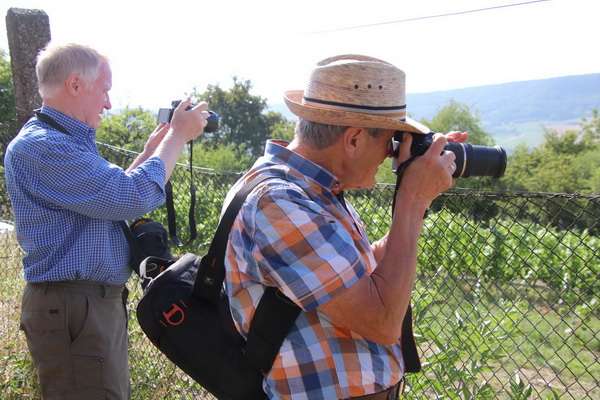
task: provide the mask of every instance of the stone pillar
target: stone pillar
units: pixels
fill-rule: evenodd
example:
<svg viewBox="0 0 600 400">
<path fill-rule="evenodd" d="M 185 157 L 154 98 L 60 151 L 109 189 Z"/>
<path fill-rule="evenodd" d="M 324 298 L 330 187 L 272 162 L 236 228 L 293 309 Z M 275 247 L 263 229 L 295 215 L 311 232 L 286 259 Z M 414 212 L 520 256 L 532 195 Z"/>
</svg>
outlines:
<svg viewBox="0 0 600 400">
<path fill-rule="evenodd" d="M 37 78 L 35 72 L 36 59 L 39 51 L 47 45 L 51 38 L 49 20 L 48 16 L 43 10 L 12 8 L 7 11 L 6 20 L 7 34 L 12 68 L 15 98 L 15 104 L 17 109 L 18 125 L 18 131 L 33 114 L 34 109 L 41 107 L 41 99 L 37 87 Z"/>
</svg>

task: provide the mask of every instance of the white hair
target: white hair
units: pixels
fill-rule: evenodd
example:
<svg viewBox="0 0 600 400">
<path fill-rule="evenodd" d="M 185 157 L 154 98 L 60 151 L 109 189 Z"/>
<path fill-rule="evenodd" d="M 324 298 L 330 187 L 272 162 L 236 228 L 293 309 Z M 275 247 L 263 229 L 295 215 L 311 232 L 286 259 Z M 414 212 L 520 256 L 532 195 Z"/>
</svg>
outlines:
<svg viewBox="0 0 600 400">
<path fill-rule="evenodd" d="M 100 76 L 102 64 L 109 62 L 108 58 L 92 48 L 84 45 L 72 43 L 64 44 L 57 44 L 51 43 L 43 50 L 39 54 L 37 59 L 36 72 L 38 80 L 38 90 L 43 98 L 51 97 L 56 89 L 65 82 L 68 77 L 74 74 L 78 75 L 87 86 Z"/>
</svg>

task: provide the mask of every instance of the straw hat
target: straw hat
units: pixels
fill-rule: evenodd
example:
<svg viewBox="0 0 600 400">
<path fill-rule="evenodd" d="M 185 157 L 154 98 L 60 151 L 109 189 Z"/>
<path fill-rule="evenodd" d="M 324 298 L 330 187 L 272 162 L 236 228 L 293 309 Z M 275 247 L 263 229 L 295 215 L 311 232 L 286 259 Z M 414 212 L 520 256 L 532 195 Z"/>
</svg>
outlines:
<svg viewBox="0 0 600 400">
<path fill-rule="evenodd" d="M 366 56 L 356 55 L 341 55 L 321 60 L 312 71 L 305 91 L 295 90 L 285 92 L 284 99 L 291 112 L 304 119 L 315 122 L 334 125 L 392 129 L 425 134 L 431 132 L 428 128 L 406 116 L 405 85 L 405 73 L 393 65 L 382 60 Z"/>
</svg>

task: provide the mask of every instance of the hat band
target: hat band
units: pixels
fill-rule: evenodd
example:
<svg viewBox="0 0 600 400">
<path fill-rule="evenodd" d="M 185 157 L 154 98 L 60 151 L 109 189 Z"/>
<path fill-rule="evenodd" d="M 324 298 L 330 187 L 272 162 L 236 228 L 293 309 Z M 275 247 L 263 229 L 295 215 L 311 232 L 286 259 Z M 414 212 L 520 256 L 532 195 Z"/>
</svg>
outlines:
<svg viewBox="0 0 600 400">
<path fill-rule="evenodd" d="M 401 121 L 405 121 L 406 115 L 406 105 L 397 106 L 381 107 L 354 105 L 350 104 L 333 102 L 324 100 L 310 98 L 303 96 L 302 104 L 308 106 L 321 109 L 341 111 L 366 114 L 376 116 L 385 117 Z"/>
</svg>

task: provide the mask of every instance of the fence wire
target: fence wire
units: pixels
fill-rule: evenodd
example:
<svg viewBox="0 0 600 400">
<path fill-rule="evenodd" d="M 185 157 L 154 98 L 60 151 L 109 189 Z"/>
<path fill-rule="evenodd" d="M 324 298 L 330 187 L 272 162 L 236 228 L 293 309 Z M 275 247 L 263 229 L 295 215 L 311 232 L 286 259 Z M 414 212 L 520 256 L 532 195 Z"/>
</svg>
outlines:
<svg viewBox="0 0 600 400">
<path fill-rule="evenodd" d="M 478 191 L 466 189 L 453 189 L 441 195 L 431 207 L 420 242 L 418 275 L 413 298 L 415 328 L 424 371 L 408 376 L 406 399 L 600 399 L 600 327 L 598 297 L 600 290 L 599 236 L 600 196 Z M 0 399 L 39 398 L 34 371 L 23 336 L 18 329 L 21 292 L 24 286 L 20 261 L 23 254 L 10 227 L 2 224 L 0 235 L 0 369 L 5 371 L 0 381 Z M 134 277 L 127 283 L 131 293 L 128 306 L 130 314 L 130 368 L 133 399 L 213 399 L 202 388 L 166 359 L 147 339 L 137 324 L 135 307 L 141 295 L 139 280 Z M 190 244 L 172 249 L 173 254 L 205 252 L 215 230 L 224 196 L 241 174 L 195 168 L 179 165 L 171 178 L 176 202 L 178 235 L 184 243 L 189 239 L 190 179 L 194 181 L 197 192 L 195 215 L 199 236 Z M 380 238 L 389 228 L 394 186 L 381 184 L 370 190 L 349 193 L 348 197 L 362 217 L 372 241 Z M 118 165 L 128 166 L 136 154 L 99 144 L 101 155 Z M 161 207 L 147 216 L 166 224 L 166 208 Z"/>
</svg>

